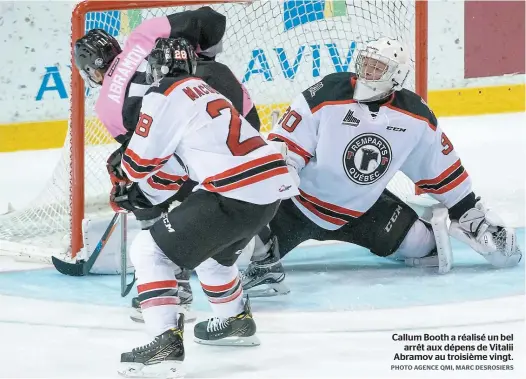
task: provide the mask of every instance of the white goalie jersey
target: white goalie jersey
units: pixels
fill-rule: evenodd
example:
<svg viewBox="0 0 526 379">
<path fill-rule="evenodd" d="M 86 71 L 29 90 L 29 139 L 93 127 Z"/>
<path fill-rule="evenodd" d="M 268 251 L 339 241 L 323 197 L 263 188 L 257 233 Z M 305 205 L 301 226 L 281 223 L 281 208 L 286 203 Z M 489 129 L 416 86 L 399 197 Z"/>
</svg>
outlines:
<svg viewBox="0 0 526 379">
<path fill-rule="evenodd" d="M 374 204 L 399 169 L 425 191 L 449 208 L 471 192 L 471 181 L 451 143 L 438 125 L 435 116 L 419 96 L 407 90 L 395 92 L 387 101 L 371 112 L 367 105 L 358 103 L 353 99 L 354 73 L 337 73 L 329 75 L 297 97 L 269 135 L 269 139 L 285 142 L 289 149 L 288 164 L 295 166 L 300 178 L 300 195 L 294 197 L 293 201 L 304 214 L 314 222 L 325 229 L 334 230 L 346 224 L 350 219 L 360 217 Z"/>
<path fill-rule="evenodd" d="M 164 78 L 150 88 L 144 97 L 137 127 L 123 156 L 122 167 L 131 181 L 148 184 L 142 188 L 150 188 L 144 194 L 155 204 L 170 196 L 158 194 L 175 192 L 187 177 L 199 183 L 195 188 L 218 193 L 227 197 L 256 204 L 267 204 L 297 195 L 298 191 L 282 155 L 265 141 L 259 133 L 241 116 L 227 99 L 200 79 L 188 76 L 174 78 Z"/>
</svg>

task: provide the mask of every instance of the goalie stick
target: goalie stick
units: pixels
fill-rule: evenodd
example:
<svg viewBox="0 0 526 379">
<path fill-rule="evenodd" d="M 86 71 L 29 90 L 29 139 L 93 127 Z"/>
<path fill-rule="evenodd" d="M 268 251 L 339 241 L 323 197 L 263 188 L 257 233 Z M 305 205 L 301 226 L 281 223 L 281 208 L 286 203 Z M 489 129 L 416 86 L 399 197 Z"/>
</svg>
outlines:
<svg viewBox="0 0 526 379">
<path fill-rule="evenodd" d="M 74 276 L 83 276 L 88 275 L 96 260 L 115 229 L 119 218 L 119 213 L 115 213 L 107 228 L 93 252 L 87 261 L 85 260 L 79 260 L 74 263 L 69 263 L 52 256 L 52 263 L 59 272 L 65 275 Z"/>
<path fill-rule="evenodd" d="M 115 213 L 107 228 L 93 252 L 88 260 L 80 260 L 75 263 L 69 263 L 52 256 L 52 261 L 54 266 L 60 273 L 71 276 L 85 276 L 90 274 L 90 271 L 116 227 L 120 214 L 121 234 L 121 296 L 123 297 L 127 296 L 133 287 L 136 280 L 135 273 L 134 274 L 131 282 L 127 283 L 126 279 L 127 273 L 127 213 Z"/>
</svg>

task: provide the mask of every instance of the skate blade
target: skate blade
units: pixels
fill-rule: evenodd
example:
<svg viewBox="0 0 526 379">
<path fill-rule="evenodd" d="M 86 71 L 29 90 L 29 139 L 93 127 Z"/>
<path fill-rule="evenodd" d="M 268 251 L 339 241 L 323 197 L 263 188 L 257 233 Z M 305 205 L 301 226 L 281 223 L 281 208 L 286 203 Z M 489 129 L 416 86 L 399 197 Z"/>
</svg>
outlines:
<svg viewBox="0 0 526 379">
<path fill-rule="evenodd" d="M 259 346 L 261 343 L 257 336 L 253 335 L 254 336 L 242 337 L 234 336 L 230 337 L 226 337 L 218 340 L 204 340 L 194 337 L 194 341 L 199 344 L 205 345 L 216 346 L 248 346 L 246 347 L 255 346 Z"/>
<path fill-rule="evenodd" d="M 120 376 L 128 378 L 164 378 L 168 379 L 177 378 L 184 378 L 184 374 L 181 370 L 182 362 L 178 361 L 164 361 L 159 363 L 150 365 L 145 365 L 141 363 L 121 363 L 121 369 L 117 371 Z"/>
<path fill-rule="evenodd" d="M 183 306 L 181 307 L 181 311 L 185 316 L 185 323 L 191 323 L 196 321 L 197 317 L 196 313 L 189 309 L 189 306 Z M 142 314 L 143 313 L 136 309 L 133 309 L 131 316 L 130 314 L 130 319 L 135 322 L 138 323 L 144 323 L 144 319 Z"/>
<path fill-rule="evenodd" d="M 258 288 L 256 287 L 248 289 L 244 289 L 245 294 L 252 298 L 255 297 L 269 297 L 285 295 L 290 293 L 290 289 L 286 285 L 282 283 L 273 283 L 271 284 L 264 284 L 268 287 L 264 288 Z"/>
</svg>

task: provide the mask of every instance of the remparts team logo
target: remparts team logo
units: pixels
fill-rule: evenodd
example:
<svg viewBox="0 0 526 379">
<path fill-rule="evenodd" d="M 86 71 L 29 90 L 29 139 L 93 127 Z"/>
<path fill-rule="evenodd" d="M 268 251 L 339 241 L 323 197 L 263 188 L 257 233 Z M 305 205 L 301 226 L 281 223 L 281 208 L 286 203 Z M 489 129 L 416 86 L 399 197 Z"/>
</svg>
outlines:
<svg viewBox="0 0 526 379">
<path fill-rule="evenodd" d="M 348 177 L 355 183 L 361 185 L 368 185 L 373 183 L 380 179 L 387 171 L 390 165 L 392 158 L 391 148 L 387 141 L 382 137 L 376 134 L 369 133 L 359 135 L 351 140 L 344 151 L 343 158 L 343 163 L 344 169 Z"/>
</svg>

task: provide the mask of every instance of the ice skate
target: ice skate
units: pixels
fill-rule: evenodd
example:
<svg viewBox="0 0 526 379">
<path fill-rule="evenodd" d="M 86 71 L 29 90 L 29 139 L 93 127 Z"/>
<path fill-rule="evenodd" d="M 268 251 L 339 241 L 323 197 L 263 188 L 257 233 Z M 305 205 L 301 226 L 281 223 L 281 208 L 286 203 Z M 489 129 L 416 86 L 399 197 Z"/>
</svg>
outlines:
<svg viewBox="0 0 526 379">
<path fill-rule="evenodd" d="M 184 321 L 184 315 L 179 314 L 177 327 L 166 331 L 157 337 L 149 344 L 135 348 L 131 352 L 121 353 L 121 363 L 122 369 L 118 371 L 119 375 L 131 378 L 181 378 L 183 375 L 181 371 L 181 364 L 184 360 L 185 356 L 185 352 L 183 343 Z"/>
<path fill-rule="evenodd" d="M 262 260 L 258 261 L 252 261 L 247 268 L 241 275 L 243 290 L 251 297 L 266 297 L 289 294 L 290 290 L 283 282 L 285 278 L 285 273 L 279 258 L 279 248 L 277 239 L 274 237 L 268 256 Z"/>
<path fill-rule="evenodd" d="M 196 314 L 192 311 L 191 306 L 193 299 L 193 295 L 191 286 L 189 281 L 191 274 L 191 270 L 183 270 L 180 274 L 176 275 L 176 277 L 178 284 L 178 295 L 180 299 L 181 311 L 185 316 L 185 322 L 194 322 L 196 319 Z M 138 297 L 134 297 L 132 300 L 132 313 L 129 317 L 135 322 L 144 323 L 144 321 Z"/>
<path fill-rule="evenodd" d="M 260 344 L 259 338 L 255 336 L 256 330 L 256 326 L 251 313 L 249 299 L 247 298 L 244 308 L 244 311 L 236 316 L 230 317 L 226 319 L 216 318 L 218 317 L 211 318 L 207 321 L 200 322 L 195 325 L 194 330 L 195 342 L 208 345 L 231 346 L 256 346 Z"/>
</svg>

